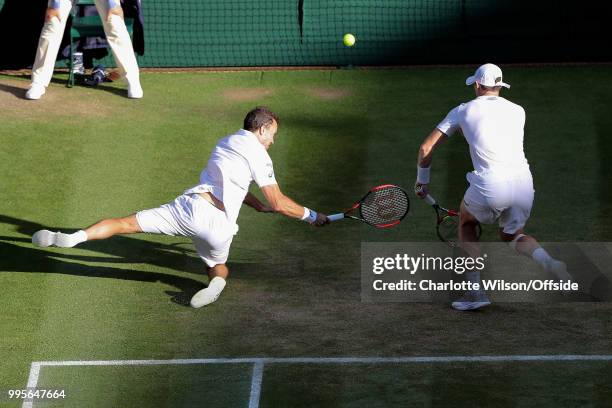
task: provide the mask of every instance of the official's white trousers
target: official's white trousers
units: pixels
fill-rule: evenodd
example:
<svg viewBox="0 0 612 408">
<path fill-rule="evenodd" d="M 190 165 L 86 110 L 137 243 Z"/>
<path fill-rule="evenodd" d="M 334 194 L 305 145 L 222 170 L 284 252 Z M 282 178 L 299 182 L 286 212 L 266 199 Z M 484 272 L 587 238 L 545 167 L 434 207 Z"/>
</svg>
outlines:
<svg viewBox="0 0 612 408">
<path fill-rule="evenodd" d="M 32 82 L 47 87 L 51 79 L 56 59 L 67 21 L 72 5 L 72 0 L 60 0 L 60 19 L 54 18 L 45 22 L 42 30 L 32 71 Z M 107 21 L 108 9 L 108 0 L 95 0 L 96 7 L 101 17 L 107 40 L 111 48 L 121 76 L 125 77 L 129 84 L 139 84 L 139 71 L 137 62 L 130 37 L 123 19 L 116 15 L 112 15 L 109 22 Z"/>
</svg>

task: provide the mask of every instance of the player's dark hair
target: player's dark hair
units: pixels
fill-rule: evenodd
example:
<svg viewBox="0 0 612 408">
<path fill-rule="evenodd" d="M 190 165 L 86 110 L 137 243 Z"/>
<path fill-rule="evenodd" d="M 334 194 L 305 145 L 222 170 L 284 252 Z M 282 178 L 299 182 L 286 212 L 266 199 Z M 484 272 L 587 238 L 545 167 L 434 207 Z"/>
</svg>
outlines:
<svg viewBox="0 0 612 408">
<path fill-rule="evenodd" d="M 503 87 L 499 86 L 487 86 L 480 84 L 479 84 L 481 88 L 482 88 L 486 91 L 498 91 Z"/>
<path fill-rule="evenodd" d="M 246 114 L 248 115 L 244 118 L 243 129 L 250 131 L 255 131 L 261 128 L 261 127 L 270 125 L 274 120 L 279 124 L 279 119 L 277 115 L 266 107 L 262 106 L 258 106 Z"/>
</svg>

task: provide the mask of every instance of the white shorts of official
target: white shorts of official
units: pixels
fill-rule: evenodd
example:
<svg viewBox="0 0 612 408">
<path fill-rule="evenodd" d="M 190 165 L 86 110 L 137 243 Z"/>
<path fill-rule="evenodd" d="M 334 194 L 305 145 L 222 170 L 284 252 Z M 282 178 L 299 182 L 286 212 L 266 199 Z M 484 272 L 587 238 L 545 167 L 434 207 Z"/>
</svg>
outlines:
<svg viewBox="0 0 612 408">
<path fill-rule="evenodd" d="M 482 224 L 493 224 L 497 221 L 505 234 L 513 234 L 524 227 L 530 215 L 534 198 L 533 180 L 531 174 L 528 172 L 518 177 L 506 180 L 488 181 L 482 179 L 471 173 L 466 174 L 470 185 L 464 196 L 464 201 L 467 211 L 475 217 Z"/>
<path fill-rule="evenodd" d="M 179 236 L 191 237 L 198 254 L 209 267 L 226 263 L 233 237 L 237 231 L 237 225 L 229 222 L 224 212 L 218 209 L 209 202 L 196 194 L 186 194 L 178 197 L 172 202 L 153 209 L 144 210 L 137 213 L 136 217 L 139 225 L 143 232 Z"/>
</svg>

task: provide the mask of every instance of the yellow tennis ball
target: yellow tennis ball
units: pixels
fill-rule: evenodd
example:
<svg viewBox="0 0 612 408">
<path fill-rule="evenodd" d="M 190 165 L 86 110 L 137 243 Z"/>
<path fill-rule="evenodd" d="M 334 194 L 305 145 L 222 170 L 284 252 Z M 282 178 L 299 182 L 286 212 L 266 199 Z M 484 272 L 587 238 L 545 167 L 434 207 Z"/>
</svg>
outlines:
<svg viewBox="0 0 612 408">
<path fill-rule="evenodd" d="M 343 41 L 344 45 L 348 47 L 352 47 L 355 44 L 356 40 L 355 36 L 352 34 L 348 33 L 343 36 Z"/>
</svg>

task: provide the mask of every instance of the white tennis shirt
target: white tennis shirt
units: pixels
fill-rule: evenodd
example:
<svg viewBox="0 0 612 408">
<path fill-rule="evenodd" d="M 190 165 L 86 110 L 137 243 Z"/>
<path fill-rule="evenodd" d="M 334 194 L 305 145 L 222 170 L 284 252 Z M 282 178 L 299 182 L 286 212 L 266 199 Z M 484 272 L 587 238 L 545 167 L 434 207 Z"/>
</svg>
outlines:
<svg viewBox="0 0 612 408">
<path fill-rule="evenodd" d="M 264 146 L 260 143 L 255 134 L 246 130 L 242 129 L 237 132 L 220 140 L 212 152 L 206 167 L 200 174 L 200 184 L 186 191 L 185 194 L 208 192 L 212 194 L 224 204 L 228 220 L 234 224 L 237 219 L 242 203 L 248 191 L 251 182 L 255 181 L 260 188 L 267 185 L 277 184 L 274 173 L 272 161 Z"/>
<path fill-rule="evenodd" d="M 457 129 L 461 130 L 469 146 L 471 158 L 474 168 L 474 174 L 482 179 L 491 180 L 508 179 L 519 177 L 529 171 L 529 166 L 523 148 L 525 112 L 522 107 L 499 96 L 481 96 L 469 102 L 462 104 L 451 110 L 437 128 L 450 137 Z"/>
</svg>

